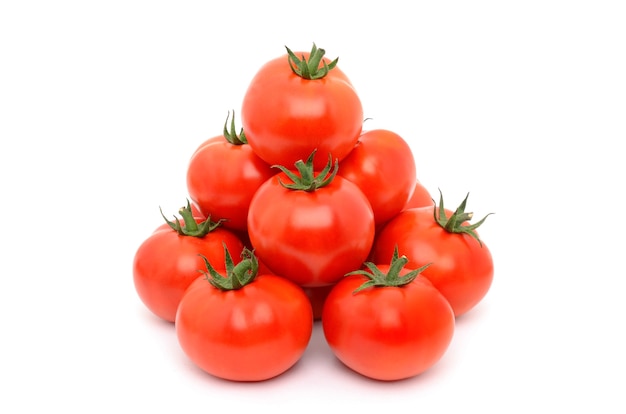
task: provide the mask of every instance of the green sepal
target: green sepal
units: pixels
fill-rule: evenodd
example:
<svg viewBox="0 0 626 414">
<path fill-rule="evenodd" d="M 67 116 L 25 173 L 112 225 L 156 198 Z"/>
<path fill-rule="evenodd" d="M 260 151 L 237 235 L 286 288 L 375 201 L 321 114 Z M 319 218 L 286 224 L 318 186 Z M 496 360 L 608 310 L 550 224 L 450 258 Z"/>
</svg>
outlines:
<svg viewBox="0 0 626 414">
<path fill-rule="evenodd" d="M 222 243 L 224 248 L 225 258 L 225 275 L 221 275 L 211 264 L 205 256 L 201 255 L 207 270 L 200 270 L 205 276 L 208 282 L 214 287 L 223 291 L 236 290 L 240 289 L 252 282 L 256 277 L 258 273 L 258 260 L 251 250 L 244 248 L 241 255 L 242 259 L 236 266 L 225 243 Z"/>
<path fill-rule="evenodd" d="M 312 47 L 308 62 L 305 57 L 298 58 L 286 45 L 285 47 L 288 54 L 288 60 L 291 70 L 297 75 L 308 80 L 314 80 L 323 78 L 327 75 L 329 71 L 336 67 L 338 62 L 338 58 L 327 64 L 323 58 L 326 50 L 318 48 L 314 43 Z M 320 62 L 322 63 L 322 67 L 320 67 Z"/>
<path fill-rule="evenodd" d="M 357 270 L 346 274 L 345 276 L 354 275 L 362 275 L 368 278 L 368 280 L 352 292 L 354 294 L 371 287 L 400 287 L 412 282 L 422 272 L 431 265 L 431 262 L 400 277 L 400 272 L 408 262 L 408 258 L 405 256 L 399 257 L 398 248 L 396 244 L 389 269 L 386 274 L 372 262 L 366 262 L 365 265 L 369 270 Z"/>
<path fill-rule="evenodd" d="M 440 197 L 439 206 L 437 207 L 434 199 L 432 200 L 435 205 L 433 211 L 434 219 L 442 228 L 451 233 L 462 233 L 467 234 L 477 240 L 482 248 L 482 242 L 475 230 L 481 225 L 483 224 L 488 216 L 495 213 L 489 213 L 479 221 L 473 224 L 469 224 L 463 225 L 464 222 L 471 220 L 473 217 L 473 212 L 466 213 L 465 210 L 469 193 L 453 213 L 448 218 L 445 213 L 443 197 L 440 189 Z"/>
<path fill-rule="evenodd" d="M 272 168 L 278 168 L 290 178 L 293 183 L 286 183 L 278 178 L 279 183 L 284 187 L 293 190 L 299 190 L 311 192 L 323 187 L 331 183 L 337 174 L 339 166 L 338 160 L 335 160 L 334 169 L 331 154 L 329 154 L 326 166 L 316 176 L 313 164 L 314 157 L 317 150 L 313 150 L 306 162 L 299 160 L 294 164 L 299 175 L 281 165 L 272 165 Z M 331 172 L 331 167 L 334 170 Z"/>
<path fill-rule="evenodd" d="M 195 219 L 188 199 L 185 207 L 181 207 L 178 212 L 182 218 L 184 223 L 184 227 L 176 216 L 173 221 L 167 219 L 163 213 L 161 208 L 159 207 L 160 212 L 163 218 L 169 226 L 181 236 L 204 237 L 221 225 L 224 220 L 220 220 L 216 222 L 211 221 L 210 217 L 198 224 Z"/>
<path fill-rule="evenodd" d="M 235 113 L 233 109 L 231 118 L 230 131 L 228 128 L 228 120 L 230 116 L 230 110 L 228 114 L 224 125 L 223 134 L 226 140 L 230 143 L 234 145 L 241 145 L 248 144 L 248 142 L 242 127 L 238 135 L 235 126 Z"/>
</svg>

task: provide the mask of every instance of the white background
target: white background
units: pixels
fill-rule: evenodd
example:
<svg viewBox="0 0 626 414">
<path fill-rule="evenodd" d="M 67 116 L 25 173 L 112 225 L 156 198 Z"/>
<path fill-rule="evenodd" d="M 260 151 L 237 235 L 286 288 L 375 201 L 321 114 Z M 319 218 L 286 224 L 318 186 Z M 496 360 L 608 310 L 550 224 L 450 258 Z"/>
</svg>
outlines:
<svg viewBox="0 0 626 414">
<path fill-rule="evenodd" d="M 621 1 L 442 1 L 438 2 L 372 1 L 259 2 L 71 1 L 4 1 L 0 7 L 0 172 L 1 188 L 0 333 L 0 412 L 17 413 L 61 409 L 65 412 L 212 412 L 248 408 L 260 412 L 316 412 L 341 407 L 428 412 L 603 412 L 624 412 L 625 359 L 624 179 L 623 142 L 626 137 L 626 17 Z M 179 348 L 172 325 L 158 321 L 145 309 L 133 290 L 131 264 L 136 248 L 162 220 L 158 208 L 172 215 L 187 199 L 184 175 L 190 153 L 205 139 L 220 134 L 227 111 L 238 110 L 248 82 L 262 63 L 284 53 L 284 46 L 307 51 L 315 41 L 350 77 L 362 100 L 369 127 L 393 129 L 411 143 L 420 179 L 434 195 L 440 187 L 450 206 L 456 206 L 469 191 L 468 208 L 478 216 L 494 212 L 481 229 L 482 240 L 491 248 L 497 270 L 491 291 L 479 306 L 458 320 L 454 339 L 444 358 L 424 375 L 405 381 L 381 384 L 350 372 L 334 359 L 317 325 L 307 352 L 293 369 L 272 381 L 249 384 L 227 382 L 206 375 L 190 363 Z"/>
</svg>

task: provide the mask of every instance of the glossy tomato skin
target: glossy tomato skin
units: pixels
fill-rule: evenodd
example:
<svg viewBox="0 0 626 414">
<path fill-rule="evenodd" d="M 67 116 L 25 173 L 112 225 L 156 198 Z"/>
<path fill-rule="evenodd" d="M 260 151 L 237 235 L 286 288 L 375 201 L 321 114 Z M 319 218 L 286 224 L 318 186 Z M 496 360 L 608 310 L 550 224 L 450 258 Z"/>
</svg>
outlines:
<svg viewBox="0 0 626 414">
<path fill-rule="evenodd" d="M 178 304 L 188 286 L 200 275 L 199 271 L 205 268 L 205 264 L 199 254 L 205 255 L 212 263 L 224 263 L 225 259 L 222 241 L 226 244 L 233 257 L 234 262 L 238 262 L 244 245 L 235 234 L 225 229 L 217 228 L 202 238 L 180 235 L 169 227 L 157 230 L 141 244 L 135 254 L 133 262 L 133 279 L 136 292 L 146 307 L 154 314 L 160 318 L 170 322 L 174 322 Z"/>
<path fill-rule="evenodd" d="M 407 267 L 417 268 L 428 263 L 432 263 L 422 274 L 445 296 L 450 303 L 457 317 L 467 312 L 477 305 L 487 293 L 493 281 L 494 269 L 493 259 L 489 249 L 483 240 L 482 246 L 477 240 L 466 234 L 458 233 L 449 233 L 434 220 L 433 213 L 434 207 L 424 207 L 405 210 L 388 222 L 378 235 L 372 250 L 371 260 L 383 264 L 392 258 L 395 245 L 398 245 L 399 255 L 405 255 L 409 260 Z M 446 210 L 448 217 L 453 211 Z"/>
<path fill-rule="evenodd" d="M 350 275 L 338 282 L 326 299 L 322 315 L 322 327 L 327 342 L 336 357 L 348 367 L 364 376 L 377 380 L 390 381 L 410 378 L 425 372 L 441 359 L 450 345 L 454 333 L 455 323 L 454 313 L 449 304 L 437 289 L 426 279 L 420 276 L 408 284 L 401 287 L 372 287 L 353 294 L 353 291 L 363 284 L 368 279 L 361 275 Z M 378 265 L 381 270 L 388 271 L 388 266 Z M 409 270 L 404 271 L 400 274 L 406 274 Z"/>
<path fill-rule="evenodd" d="M 392 131 L 384 129 L 375 129 L 364 132 L 360 137 L 355 147 L 341 163 L 338 174 L 356 184 L 366 195 L 372 207 L 377 225 L 385 222 L 401 211 L 405 207 L 415 188 L 416 176 L 416 165 L 411 149 L 406 141 L 399 135 Z"/>
<path fill-rule="evenodd" d="M 309 342 L 312 332 L 313 317 L 311 307 L 301 288 L 286 279 L 274 275 L 260 274 L 254 281 L 238 290 L 222 291 L 214 287 L 203 277 L 198 278 L 189 288 L 181 301 L 176 318 L 176 333 L 181 347 L 187 356 L 199 367 L 211 375 L 233 381 L 261 381 L 275 377 L 291 368 L 302 356 Z"/>
<path fill-rule="evenodd" d="M 374 239 L 374 219 L 373 212 L 366 197 L 356 185 L 338 176 L 328 185 L 311 192 L 290 190 L 283 187 L 278 180 L 289 183 L 289 178 L 282 172 L 262 185 L 253 198 L 250 207 L 248 219 L 249 238 L 257 256 L 276 274 L 287 278 L 304 287 L 324 286 L 335 283 L 348 272 L 360 267 L 369 254 Z"/>
<path fill-rule="evenodd" d="M 345 74 L 335 67 L 322 79 L 310 80 L 304 79 L 292 72 L 286 54 L 264 64 L 252 79 L 244 96 L 241 111 L 242 125 L 249 143 L 257 155 L 270 165 L 292 166 L 297 160 L 306 160 L 314 149 L 318 149 L 315 163 L 316 169 L 322 169 L 328 160 L 329 153 L 335 159 L 342 160 L 352 149 L 360 136 L 363 120 L 363 108 L 359 97 Z M 309 53 L 297 52 L 298 56 L 304 55 L 308 59 Z"/>
<path fill-rule="evenodd" d="M 189 196 L 204 216 L 209 217 L 214 221 L 224 219 L 223 226 L 244 233 L 247 229 L 247 214 L 251 198 L 260 185 L 277 172 L 255 154 L 250 146 L 246 144 L 236 145 L 232 144 L 222 137 L 207 141 L 196 150 L 191 158 L 187 169 L 186 180 Z"/>
</svg>

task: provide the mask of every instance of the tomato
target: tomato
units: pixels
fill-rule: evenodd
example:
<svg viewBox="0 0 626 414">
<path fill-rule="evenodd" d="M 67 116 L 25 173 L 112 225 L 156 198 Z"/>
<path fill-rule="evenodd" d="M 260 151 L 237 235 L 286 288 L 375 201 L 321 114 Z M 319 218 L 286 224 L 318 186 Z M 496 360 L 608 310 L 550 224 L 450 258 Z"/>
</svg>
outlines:
<svg viewBox="0 0 626 414">
<path fill-rule="evenodd" d="M 317 149 L 319 157 L 315 162 L 316 169 L 322 169 L 329 154 L 335 159 L 342 160 L 353 148 L 359 137 L 363 121 L 363 108 L 359 97 L 345 74 L 338 69 L 336 61 L 330 62 L 323 57 L 325 51 L 314 46 L 311 52 L 288 53 L 264 64 L 253 77 L 244 95 L 241 111 L 242 122 L 249 144 L 258 156 L 271 165 L 292 165 L 299 160 L 307 158 L 312 151 Z M 327 71 L 319 62 L 326 62 Z"/>
<path fill-rule="evenodd" d="M 355 147 L 340 164 L 339 175 L 353 182 L 362 190 L 369 200 L 373 210 L 376 224 L 378 225 L 385 222 L 401 211 L 407 203 L 415 188 L 416 176 L 416 170 L 415 161 L 410 147 L 402 137 L 393 131 L 381 129 L 365 131 L 359 138 Z"/>
<path fill-rule="evenodd" d="M 180 302 L 175 324 L 178 341 L 185 354 L 200 368 L 213 376 L 234 381 L 262 381 L 279 375 L 294 365 L 302 356 L 310 340 L 313 323 L 312 309 L 306 296 L 300 287 L 285 279 L 275 275 L 260 273 L 254 264 L 254 256 L 247 248 L 244 253 L 245 258 L 236 266 L 225 264 L 226 270 L 219 274 L 207 259 L 206 265 L 209 269 L 206 277 L 197 278 L 190 286 Z"/>
<path fill-rule="evenodd" d="M 405 210 L 388 222 L 378 235 L 372 249 L 371 260 L 383 263 L 392 257 L 394 246 L 398 246 L 400 253 L 408 257 L 409 261 L 407 266 L 414 267 L 432 262 L 431 266 L 423 272 L 423 276 L 429 279 L 451 304 L 456 316 L 462 315 L 477 305 L 487 293 L 492 283 L 494 271 L 493 259 L 487 245 L 479 239 L 476 228 L 482 224 L 486 217 L 471 226 L 467 221 L 472 218 L 472 213 L 465 213 L 467 197 L 454 212 L 444 208 L 442 196 L 438 207 L 424 207 Z"/>
<path fill-rule="evenodd" d="M 185 221 L 178 223 L 170 221 L 166 228 L 158 229 L 142 242 L 135 254 L 133 262 L 133 279 L 136 292 L 143 303 L 154 315 L 173 323 L 179 302 L 185 290 L 200 275 L 199 270 L 205 267 L 200 254 L 218 263 L 224 263 L 223 242 L 233 253 L 240 254 L 243 250 L 243 244 L 235 234 L 209 221 L 197 223 L 192 214 L 191 207 L 179 210 Z M 176 228 L 171 228 L 170 224 Z"/>
<path fill-rule="evenodd" d="M 404 210 L 412 208 L 425 207 L 430 207 L 436 205 L 432 198 L 429 192 L 419 180 L 416 180 L 414 189 L 410 198 L 407 202 L 403 209 Z"/>
<path fill-rule="evenodd" d="M 246 144 L 244 132 L 237 136 L 234 130 L 234 116 L 233 118 L 230 133 L 224 125 L 224 135 L 220 137 L 215 137 L 200 145 L 191 158 L 187 170 L 186 179 L 188 192 L 191 198 L 205 216 L 209 216 L 214 220 L 224 220 L 223 227 L 242 232 L 246 231 L 249 204 L 253 194 L 263 182 L 277 172 L 256 155 L 250 146 Z"/>
<path fill-rule="evenodd" d="M 248 219 L 249 238 L 259 258 L 278 275 L 288 278 L 301 286 L 312 287 L 333 284 L 347 272 L 361 265 L 368 255 L 373 243 L 374 231 L 374 216 L 367 198 L 355 184 L 337 175 L 337 162 L 334 171 L 330 173 L 330 162 L 314 179 L 313 165 L 314 151 L 305 163 L 301 161 L 296 163 L 297 171 L 290 171 L 282 167 L 282 171 L 261 186 L 251 201 Z"/>
<path fill-rule="evenodd" d="M 425 278 L 419 275 L 420 269 L 411 271 L 403 267 L 408 259 L 396 257 L 386 265 L 367 263 L 367 270 L 352 272 L 336 284 L 329 294 L 323 308 L 322 325 L 325 338 L 334 355 L 349 368 L 367 377 L 385 381 L 406 379 L 420 374 L 429 369 L 442 358 L 451 343 L 455 326 L 454 314 L 450 305 L 440 292 Z"/>
</svg>

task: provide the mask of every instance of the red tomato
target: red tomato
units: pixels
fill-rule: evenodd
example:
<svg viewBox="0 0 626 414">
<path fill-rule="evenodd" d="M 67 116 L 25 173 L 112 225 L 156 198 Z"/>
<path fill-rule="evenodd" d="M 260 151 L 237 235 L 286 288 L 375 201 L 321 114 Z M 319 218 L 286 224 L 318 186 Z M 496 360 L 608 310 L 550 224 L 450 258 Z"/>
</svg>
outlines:
<svg viewBox="0 0 626 414">
<path fill-rule="evenodd" d="M 199 253 L 217 263 L 224 263 L 223 242 L 227 245 L 230 251 L 239 255 L 243 250 L 243 244 L 235 234 L 221 227 L 203 227 L 204 222 L 197 225 L 193 218 L 189 209 L 185 214 L 189 214 L 188 219 L 181 223 L 179 232 L 169 227 L 155 231 L 141 244 L 135 254 L 133 264 L 133 277 L 135 288 L 141 300 L 148 309 L 157 316 L 167 321 L 173 322 L 179 302 L 185 290 L 199 275 L 199 270 L 206 267 Z"/>
<path fill-rule="evenodd" d="M 451 343 L 455 326 L 454 314 L 450 305 L 437 289 L 425 278 L 418 275 L 419 271 L 412 272 L 404 268 L 396 269 L 396 276 L 403 281 L 398 281 L 376 285 L 365 274 L 350 274 L 336 284 L 328 296 L 323 309 L 322 322 L 324 335 L 334 355 L 349 368 L 363 375 L 374 379 L 387 381 L 404 379 L 418 375 L 429 369 L 442 358 Z M 379 265 L 374 268 L 385 276 L 391 274 L 393 265 Z M 366 282 L 369 286 L 357 292 Z M 373 274 L 371 269 L 365 273 Z"/>
<path fill-rule="evenodd" d="M 246 144 L 244 134 L 237 136 L 234 131 L 234 123 L 229 133 L 225 125 L 224 138 L 217 137 L 208 140 L 196 150 L 189 163 L 186 176 L 188 192 L 191 198 L 205 216 L 209 216 L 214 220 L 224 219 L 223 226 L 229 229 L 246 232 L 248 208 L 252 196 L 261 184 L 277 172 L 255 154 L 250 146 Z"/>
<path fill-rule="evenodd" d="M 394 132 L 383 129 L 375 129 L 362 133 L 355 147 L 341 163 L 338 174 L 354 183 L 362 190 L 369 200 L 373 210 L 376 224 L 378 225 L 385 222 L 401 211 L 408 201 L 415 187 L 416 177 L 416 170 L 415 161 L 410 148 L 406 141 L 399 135 Z"/>
<path fill-rule="evenodd" d="M 247 280 L 238 279 L 239 287 L 233 287 L 233 279 L 237 266 L 220 273 L 197 278 L 188 289 L 180 302 L 175 324 L 177 337 L 184 352 L 197 366 L 214 376 L 232 381 L 262 381 L 279 375 L 294 365 L 302 356 L 309 342 L 312 333 L 313 317 L 309 301 L 300 287 L 281 277 L 269 274 L 256 274 L 244 276 Z M 209 280 L 224 279 L 220 284 L 212 284 Z"/>
<path fill-rule="evenodd" d="M 312 151 L 317 149 L 319 158 L 315 163 L 316 169 L 322 169 L 329 154 L 335 159 L 342 160 L 352 149 L 356 143 L 360 134 L 363 120 L 363 111 L 360 99 L 345 75 L 335 66 L 327 72 L 327 75 L 318 79 L 307 79 L 295 73 L 290 66 L 290 61 L 296 66 L 289 53 L 265 63 L 252 79 L 244 96 L 241 110 L 243 126 L 249 143 L 257 155 L 271 165 L 293 165 L 296 161 L 307 158 Z M 293 54 L 304 62 L 320 62 L 319 58 L 330 64 L 328 60 L 319 56 L 324 54 L 323 50 L 314 47 L 312 53 L 302 52 Z"/>
<path fill-rule="evenodd" d="M 347 272 L 360 266 L 367 257 L 372 246 L 374 234 L 374 219 L 371 207 L 363 192 L 352 182 L 333 174 L 327 177 L 327 170 L 320 172 L 309 190 L 286 188 L 283 183 L 290 185 L 296 177 L 289 177 L 285 170 L 264 183 L 255 194 L 251 202 L 248 219 L 248 228 L 250 240 L 259 258 L 278 275 L 288 278 L 301 286 L 312 287 L 333 284 Z M 311 155 L 306 164 L 310 172 L 299 171 L 302 176 L 313 176 Z M 300 161 L 298 168 L 304 168 L 304 163 Z M 288 173 L 295 175 L 295 170 Z"/>
<path fill-rule="evenodd" d="M 414 267 L 433 262 L 431 266 L 423 272 L 423 276 L 429 279 L 451 304 L 456 316 L 466 313 L 480 302 L 489 290 L 493 280 L 494 268 L 492 256 L 486 244 L 479 241 L 475 228 L 483 222 L 486 217 L 472 226 L 467 223 L 472 214 L 464 212 L 467 197 L 455 212 L 443 208 L 446 217 L 436 220 L 435 213 L 438 218 L 443 207 L 424 207 L 405 210 L 388 222 L 378 235 L 372 250 L 371 260 L 377 263 L 388 261 L 392 256 L 395 246 L 398 246 L 400 253 L 408 257 L 409 261 L 407 266 Z"/>
<path fill-rule="evenodd" d="M 411 197 L 406 204 L 402 210 L 406 210 L 411 208 L 426 207 L 430 207 L 435 205 L 435 204 L 428 190 L 417 180 Z"/>
</svg>

